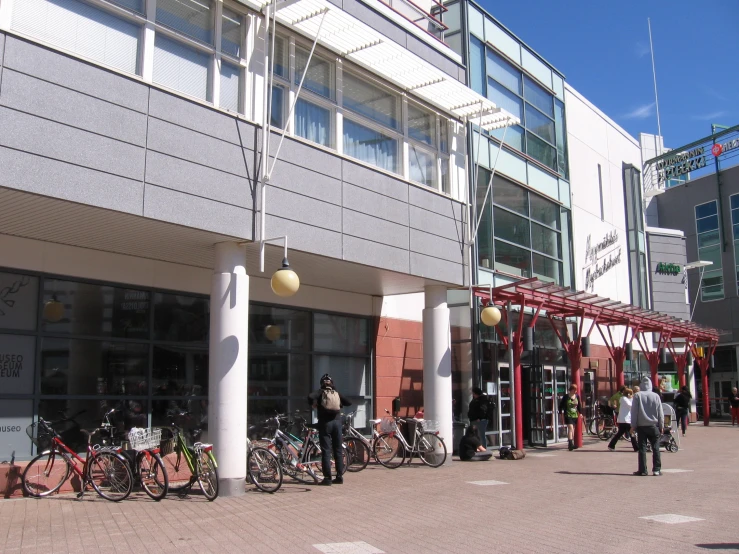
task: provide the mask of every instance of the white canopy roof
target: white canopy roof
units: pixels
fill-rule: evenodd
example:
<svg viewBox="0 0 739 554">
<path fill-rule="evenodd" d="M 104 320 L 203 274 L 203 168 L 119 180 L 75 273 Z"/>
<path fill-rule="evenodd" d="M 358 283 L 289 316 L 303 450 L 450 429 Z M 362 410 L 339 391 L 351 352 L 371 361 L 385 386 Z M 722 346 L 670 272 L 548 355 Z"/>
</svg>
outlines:
<svg viewBox="0 0 739 554">
<path fill-rule="evenodd" d="M 276 20 L 283 25 L 294 29 L 309 38 L 316 39 L 324 12 L 325 16 L 317 43 L 382 77 L 445 112 L 463 120 L 478 124 L 485 130 L 492 130 L 520 123 L 519 119 L 426 61 L 326 0 L 286 0 L 277 4 Z M 241 0 L 262 9 L 268 2 L 261 0 Z"/>
</svg>

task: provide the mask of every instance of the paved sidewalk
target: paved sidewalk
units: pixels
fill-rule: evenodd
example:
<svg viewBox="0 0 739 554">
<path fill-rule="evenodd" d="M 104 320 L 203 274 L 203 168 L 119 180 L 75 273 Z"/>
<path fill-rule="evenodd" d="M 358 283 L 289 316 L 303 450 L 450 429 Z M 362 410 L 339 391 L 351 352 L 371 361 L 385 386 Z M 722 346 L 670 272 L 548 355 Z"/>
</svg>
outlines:
<svg viewBox="0 0 739 554">
<path fill-rule="evenodd" d="M 707 427 L 691 425 L 678 453 L 662 452 L 663 470 L 678 470 L 659 477 L 633 477 L 637 459 L 628 442 L 620 442 L 616 452 L 607 451 L 605 442 L 595 441 L 572 453 L 560 448 L 529 450 L 525 460 L 451 464 L 437 470 L 414 464 L 394 471 L 372 465 L 359 474 L 348 474 L 344 486 L 308 487 L 286 481 L 281 491 L 273 495 L 252 491 L 240 498 L 219 498 L 212 504 L 196 494 L 184 500 L 174 496 L 156 504 L 140 492 L 121 503 L 110 503 L 90 493 L 81 502 L 69 494 L 47 499 L 0 500 L 0 552 L 240 552 L 433 553 L 485 551 L 494 552 L 627 552 L 674 553 L 739 550 L 739 537 L 736 495 L 739 490 L 739 428 L 720 423 Z M 664 523 L 660 519 L 674 520 L 676 515 L 696 519 L 681 523 Z"/>
</svg>

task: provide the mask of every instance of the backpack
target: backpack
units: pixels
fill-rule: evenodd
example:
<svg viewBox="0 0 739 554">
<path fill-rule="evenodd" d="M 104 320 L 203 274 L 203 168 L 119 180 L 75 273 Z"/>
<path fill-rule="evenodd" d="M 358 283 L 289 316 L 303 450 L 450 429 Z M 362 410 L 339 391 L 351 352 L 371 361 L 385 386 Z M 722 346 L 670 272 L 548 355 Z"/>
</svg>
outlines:
<svg viewBox="0 0 739 554">
<path fill-rule="evenodd" d="M 500 459 L 507 460 L 519 460 L 525 458 L 525 451 L 517 449 L 515 450 L 508 446 L 503 446 L 499 450 Z"/>
<path fill-rule="evenodd" d="M 320 404 L 323 409 L 333 412 L 337 413 L 341 410 L 341 405 L 339 393 L 333 389 L 329 388 L 322 389 Z"/>
</svg>

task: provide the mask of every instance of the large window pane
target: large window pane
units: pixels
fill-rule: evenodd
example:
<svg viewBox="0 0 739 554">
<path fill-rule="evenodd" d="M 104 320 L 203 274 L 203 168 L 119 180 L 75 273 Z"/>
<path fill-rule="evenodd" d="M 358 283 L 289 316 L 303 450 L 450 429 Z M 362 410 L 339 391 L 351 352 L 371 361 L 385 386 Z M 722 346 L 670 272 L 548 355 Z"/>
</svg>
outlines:
<svg viewBox="0 0 739 554">
<path fill-rule="evenodd" d="M 560 207 L 556 204 L 545 199 L 535 194 L 530 194 L 531 208 L 531 218 L 539 222 L 554 228 L 559 229 L 560 227 Z"/>
<path fill-rule="evenodd" d="M 436 171 L 436 160 L 435 156 L 419 148 L 412 144 L 409 144 L 409 167 L 410 179 L 430 187 L 436 187 L 435 175 Z"/>
<path fill-rule="evenodd" d="M 496 240 L 495 243 L 495 267 L 503 272 L 523 277 L 531 277 L 531 256 L 530 251 Z"/>
<path fill-rule="evenodd" d="M 442 192 L 447 193 L 447 194 L 451 192 L 451 187 L 449 169 L 449 159 L 441 157 L 440 162 L 441 171 L 440 180 L 441 188 Z"/>
<path fill-rule="evenodd" d="M 531 235 L 532 247 L 533 249 L 558 258 L 561 258 L 560 233 L 534 223 L 532 224 Z"/>
<path fill-rule="evenodd" d="M 153 356 L 153 381 L 152 386 L 153 394 L 157 396 L 208 396 L 208 351 L 203 348 L 184 346 L 155 346 Z"/>
<path fill-rule="evenodd" d="M 470 88 L 482 95 L 486 95 L 486 86 L 484 50 L 483 43 L 476 37 L 470 35 L 470 60 L 469 64 L 470 80 Z"/>
<path fill-rule="evenodd" d="M 258 424 L 265 419 L 274 416 L 276 411 L 284 412 L 288 411 L 305 410 L 309 408 L 307 397 L 311 390 L 311 365 L 309 356 L 300 354 L 251 352 L 249 358 L 248 393 L 248 420 L 250 424 Z"/>
<path fill-rule="evenodd" d="M 568 176 L 568 163 L 567 156 L 566 129 L 564 109 L 564 104 L 558 100 L 555 100 L 555 118 L 556 140 L 558 170 L 560 174 L 566 177 Z"/>
<path fill-rule="evenodd" d="M 153 78 L 154 82 L 203 100 L 208 100 L 208 79 L 210 55 L 196 50 L 174 40 L 167 38 L 161 34 L 157 34 L 155 40 Z"/>
<path fill-rule="evenodd" d="M 53 279 L 45 279 L 43 295 L 44 315 L 42 319 L 42 330 L 46 332 L 93 336 L 145 339 L 149 339 L 149 315 L 150 303 L 149 292 L 139 290 Z"/>
<path fill-rule="evenodd" d="M 697 232 L 700 233 L 716 230 L 718 229 L 718 219 L 717 215 L 713 215 L 696 221 L 697 228 Z"/>
<path fill-rule="evenodd" d="M 397 172 L 398 141 L 362 125 L 345 118 L 343 124 L 343 145 L 345 154 L 389 171 Z"/>
<path fill-rule="evenodd" d="M 720 245 L 713 245 L 715 246 L 705 247 L 699 250 L 700 261 L 708 261 L 712 262 L 713 266 L 711 269 L 715 269 L 721 266 L 721 249 Z"/>
<path fill-rule="evenodd" d="M 526 247 L 530 246 L 530 225 L 529 220 L 516 215 L 496 207 L 494 210 L 494 227 L 495 237 L 504 239 Z"/>
<path fill-rule="evenodd" d="M 490 132 L 490 135 L 502 141 L 505 137 L 504 143 L 517 150 L 522 151 L 524 150 L 524 130 L 520 125 L 506 128 L 494 130 Z M 493 161 L 497 155 L 497 146 L 494 145 L 494 149 L 492 155 Z"/>
<path fill-rule="evenodd" d="M 284 107 L 285 89 L 280 86 L 272 86 L 272 107 L 271 111 L 270 124 L 275 127 L 282 129 L 284 128 Z"/>
<path fill-rule="evenodd" d="M 198 432 L 193 440 L 208 441 L 207 431 L 208 427 L 207 412 L 208 402 L 207 398 L 187 397 L 164 400 L 153 400 L 152 405 L 152 414 L 151 421 L 152 427 L 166 427 L 173 423 L 180 427 L 185 432 L 186 440 L 192 440 L 192 433 Z"/>
<path fill-rule="evenodd" d="M 537 254 L 533 254 L 533 272 L 535 277 L 537 277 L 543 281 L 548 281 L 561 284 L 561 263 L 555 260 Z"/>
<path fill-rule="evenodd" d="M 242 29 L 242 16 L 235 12 L 224 7 L 222 18 L 222 30 L 221 51 L 226 54 L 236 57 L 241 57 Z"/>
<path fill-rule="evenodd" d="M 476 190 L 476 204 L 477 214 L 474 221 L 480 220 L 476 239 L 476 243 L 478 254 L 478 262 L 481 267 L 492 269 L 492 237 L 493 233 L 492 224 L 492 219 L 491 200 L 489 194 L 484 207 L 483 202 L 491 172 L 480 167 L 478 175 L 478 180 Z M 493 194 L 495 194 L 495 187 L 493 187 Z"/>
<path fill-rule="evenodd" d="M 398 128 L 398 97 L 387 90 L 369 83 L 365 80 L 355 76 L 348 72 L 343 72 L 343 106 L 369 118 L 383 125 L 393 128 Z"/>
<path fill-rule="evenodd" d="M 154 298 L 155 311 L 154 316 L 154 336 L 155 340 L 174 342 L 184 342 L 207 343 L 209 330 L 209 299 L 200 297 L 162 293 L 155 293 Z"/>
<path fill-rule="evenodd" d="M 225 62 L 221 62 L 220 89 L 220 108 L 227 109 L 235 112 L 239 111 L 240 72 L 239 68 Z"/>
<path fill-rule="evenodd" d="M 328 98 L 333 98 L 332 65 L 328 61 L 318 57 L 314 53 L 302 87 Z M 296 46 L 295 53 L 295 83 L 299 84 L 305 70 L 310 52 Z"/>
<path fill-rule="evenodd" d="M 696 206 L 695 209 L 696 219 L 707 217 L 713 215 L 717 215 L 717 205 L 716 201 L 712 201 L 707 203 Z"/>
<path fill-rule="evenodd" d="M 436 142 L 435 137 L 436 133 L 435 126 L 435 115 L 431 112 L 409 104 L 408 107 L 408 131 L 409 137 L 433 146 Z"/>
<path fill-rule="evenodd" d="M 523 120 L 523 103 L 521 99 L 502 85 L 489 78 L 488 81 L 488 86 L 487 97 L 491 100 L 499 107 L 509 112 L 515 116 Z"/>
<path fill-rule="evenodd" d="M 526 133 L 527 144 L 526 153 L 546 166 L 556 170 L 557 166 L 556 156 L 556 152 L 554 148 L 537 137 L 530 133 Z"/>
<path fill-rule="evenodd" d="M 522 76 L 521 71 L 517 69 L 489 48 L 486 53 L 487 61 L 487 74 L 517 94 L 521 95 L 521 88 Z"/>
<path fill-rule="evenodd" d="M 313 386 L 317 389 L 320 385 L 319 380 L 321 376 L 327 373 L 331 375 L 338 391 L 343 395 L 347 397 L 363 397 L 369 393 L 367 365 L 368 367 L 368 358 L 356 358 L 333 356 L 325 356 L 321 355 L 314 357 L 315 368 L 314 373 Z"/>
<path fill-rule="evenodd" d="M 495 176 L 492 190 L 494 203 L 526 216 L 529 214 L 528 205 L 528 194 L 525 189 L 497 176 Z"/>
<path fill-rule="evenodd" d="M 525 104 L 525 124 L 527 129 L 534 132 L 540 137 L 553 144 L 555 141 L 555 129 L 554 122 L 539 111 L 527 103 Z"/>
<path fill-rule="evenodd" d="M 332 352 L 348 354 L 365 354 L 369 353 L 368 319 L 318 313 L 314 313 L 314 350 L 321 352 Z"/>
<path fill-rule="evenodd" d="M 701 300 L 706 301 L 720 299 L 724 297 L 722 270 L 716 271 L 705 271 L 701 287 Z"/>
<path fill-rule="evenodd" d="M 332 112 L 328 109 L 322 107 L 299 98 L 296 105 L 295 112 L 295 134 L 316 143 L 326 146 L 331 146 L 331 126 Z"/>
<path fill-rule="evenodd" d="M 13 273 L 0 272 L 0 329 L 31 330 L 36 330 L 36 318 L 38 306 L 38 278 L 33 276 Z"/>
<path fill-rule="evenodd" d="M 41 342 L 41 395 L 115 395 L 144 396 L 148 395 L 149 346 L 145 344 L 119 343 L 95 340 L 43 338 Z"/>
<path fill-rule="evenodd" d="M 525 76 L 524 83 L 524 95 L 525 99 L 549 116 L 553 117 L 553 96 L 548 92 L 529 78 Z"/>
<path fill-rule="evenodd" d="M 288 46 L 286 38 L 276 36 L 274 39 L 274 60 L 273 64 L 274 68 L 274 75 L 287 79 L 289 74 Z M 270 43 L 268 47 L 272 49 L 272 38 L 270 35 Z"/>
<path fill-rule="evenodd" d="M 267 306 L 257 305 L 251 305 L 249 311 L 249 346 L 270 349 L 306 350 L 310 348 L 310 313 L 305 311 Z"/>
<path fill-rule="evenodd" d="M 211 0 L 157 0 L 156 7 L 156 22 L 207 44 L 213 44 L 213 16 Z"/>
<path fill-rule="evenodd" d="M 107 0 L 114 4 L 125 8 L 143 15 L 145 11 L 144 6 L 144 0 Z"/>
</svg>

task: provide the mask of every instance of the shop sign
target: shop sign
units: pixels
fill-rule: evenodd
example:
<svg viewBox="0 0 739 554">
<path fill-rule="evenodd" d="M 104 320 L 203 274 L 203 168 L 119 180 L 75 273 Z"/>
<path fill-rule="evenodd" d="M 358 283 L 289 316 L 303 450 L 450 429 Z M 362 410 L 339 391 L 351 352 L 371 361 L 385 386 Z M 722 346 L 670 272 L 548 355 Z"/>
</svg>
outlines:
<svg viewBox="0 0 739 554">
<path fill-rule="evenodd" d="M 724 153 L 739 148 L 739 139 L 735 139 L 722 144 L 714 144 L 712 148 L 712 152 L 715 157 L 717 157 Z"/>
<path fill-rule="evenodd" d="M 0 392 L 12 394 L 33 394 L 33 388 L 35 365 L 35 337 L 4 334 L 0 336 Z"/>
<path fill-rule="evenodd" d="M 586 244 L 585 267 L 585 282 L 586 290 L 593 290 L 595 281 L 604 275 L 621 262 L 621 248 L 618 244 L 618 234 L 616 230 L 612 230 L 603 237 L 603 239 L 593 245 L 591 241 L 591 235 L 588 236 Z"/>
<path fill-rule="evenodd" d="M 663 275 L 678 275 L 682 273 L 682 267 L 678 264 L 671 263 L 659 262 L 656 268 L 656 273 Z"/>
<path fill-rule="evenodd" d="M 658 176 L 658 182 L 661 183 L 671 179 L 706 166 L 705 147 L 697 147 L 697 148 L 684 152 L 675 155 L 658 161 L 656 165 Z"/>
</svg>

